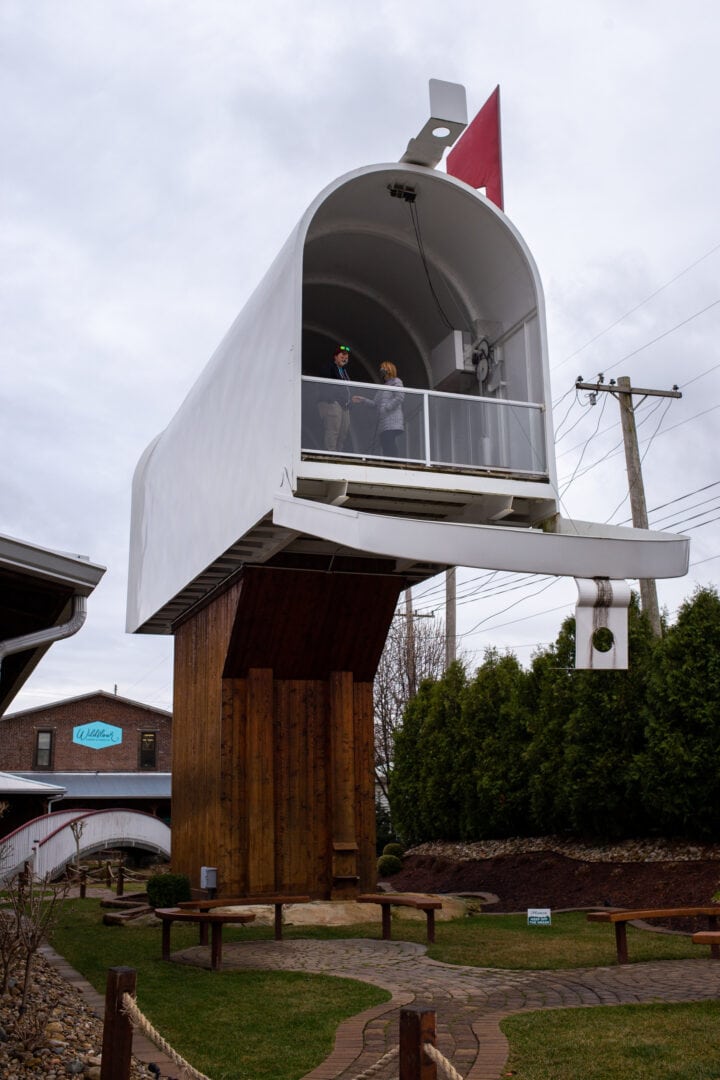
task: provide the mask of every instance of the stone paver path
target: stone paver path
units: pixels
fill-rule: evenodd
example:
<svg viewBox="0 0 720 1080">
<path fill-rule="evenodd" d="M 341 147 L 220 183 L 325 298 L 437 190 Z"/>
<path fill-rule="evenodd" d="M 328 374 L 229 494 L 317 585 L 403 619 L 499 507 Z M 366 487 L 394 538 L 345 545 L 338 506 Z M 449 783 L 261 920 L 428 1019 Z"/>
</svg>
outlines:
<svg viewBox="0 0 720 1080">
<path fill-rule="evenodd" d="M 437 1011 L 437 1047 L 466 1080 L 499 1080 L 507 1055 L 507 1044 L 498 1026 L 501 1019 L 511 1013 L 551 1008 L 634 1003 L 698 1001 L 720 997 L 720 962 L 707 959 L 655 962 L 562 971 L 509 971 L 447 965 L 427 958 L 424 946 L 408 942 L 354 939 L 342 941 L 293 940 L 226 944 L 223 949 L 223 969 L 291 970 L 343 976 L 370 982 L 392 992 L 392 1000 L 342 1024 L 332 1055 L 303 1080 L 351 1080 L 397 1044 L 399 1007 L 413 1002 Z M 173 954 L 173 960 L 209 967 L 208 948 L 194 947 Z M 397 1076 L 397 1060 L 376 1074 L 379 1080 L 390 1080 Z"/>
</svg>

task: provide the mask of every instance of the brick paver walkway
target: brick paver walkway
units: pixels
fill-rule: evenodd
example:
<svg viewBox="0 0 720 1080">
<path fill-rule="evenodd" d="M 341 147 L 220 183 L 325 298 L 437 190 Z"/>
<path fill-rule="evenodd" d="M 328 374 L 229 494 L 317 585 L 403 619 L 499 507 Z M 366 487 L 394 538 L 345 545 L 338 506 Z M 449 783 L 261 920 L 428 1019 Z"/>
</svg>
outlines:
<svg viewBox="0 0 720 1080">
<path fill-rule="evenodd" d="M 408 942 L 354 939 L 343 941 L 294 940 L 226 944 L 223 949 L 223 969 L 260 969 L 316 972 L 364 980 L 392 992 L 392 1001 L 346 1021 L 339 1030 L 335 1050 L 324 1063 L 306 1076 L 303 1080 L 351 1080 L 397 1044 L 399 1008 L 412 1002 L 437 1011 L 437 1047 L 467 1080 L 498 1080 L 507 1056 L 507 1044 L 498 1026 L 501 1019 L 511 1013 L 551 1008 L 650 1002 L 681 1002 L 720 998 L 720 962 L 702 958 L 682 961 L 665 961 L 562 971 L 509 971 L 447 965 L 427 958 L 424 946 Z M 175 961 L 209 966 L 208 949 L 197 946 L 172 954 Z M 397 1060 L 376 1076 L 381 1080 L 397 1077 Z"/>
</svg>

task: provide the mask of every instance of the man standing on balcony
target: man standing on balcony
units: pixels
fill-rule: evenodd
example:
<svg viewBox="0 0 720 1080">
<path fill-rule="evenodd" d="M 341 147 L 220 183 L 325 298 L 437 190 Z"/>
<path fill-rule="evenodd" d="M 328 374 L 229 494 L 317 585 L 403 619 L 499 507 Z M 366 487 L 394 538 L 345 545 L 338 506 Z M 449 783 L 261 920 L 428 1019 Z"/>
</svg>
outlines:
<svg viewBox="0 0 720 1080">
<path fill-rule="evenodd" d="M 351 399 L 350 388 L 346 386 L 324 387 L 323 397 L 318 406 L 324 429 L 324 449 L 330 451 L 343 451 L 349 433 L 350 423 L 349 414 Z M 326 377 L 348 384 L 349 376 L 346 370 L 350 352 L 348 345 L 337 345 Z"/>
</svg>

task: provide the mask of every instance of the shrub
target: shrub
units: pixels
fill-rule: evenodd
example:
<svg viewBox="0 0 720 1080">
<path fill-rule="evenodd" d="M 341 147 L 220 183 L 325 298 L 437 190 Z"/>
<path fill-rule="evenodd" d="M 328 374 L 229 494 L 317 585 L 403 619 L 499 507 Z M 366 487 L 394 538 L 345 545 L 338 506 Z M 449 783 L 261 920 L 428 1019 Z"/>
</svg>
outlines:
<svg viewBox="0 0 720 1080">
<path fill-rule="evenodd" d="M 404 852 L 404 848 L 402 844 L 395 842 L 390 842 L 383 847 L 382 855 L 390 855 L 402 859 Z"/>
<path fill-rule="evenodd" d="M 384 853 L 384 848 L 386 844 L 396 839 L 396 835 L 393 828 L 389 810 L 385 804 L 376 798 L 375 805 L 376 835 L 376 855 L 379 856 Z"/>
<path fill-rule="evenodd" d="M 180 902 L 189 901 L 191 897 L 189 877 L 183 874 L 162 873 L 153 876 L 148 880 L 147 887 L 148 902 L 155 908 L 171 907 L 175 906 Z"/>
<path fill-rule="evenodd" d="M 377 866 L 378 874 L 382 877 L 388 877 L 399 872 L 402 868 L 402 862 L 400 858 L 392 854 L 384 854 L 377 860 Z"/>
</svg>

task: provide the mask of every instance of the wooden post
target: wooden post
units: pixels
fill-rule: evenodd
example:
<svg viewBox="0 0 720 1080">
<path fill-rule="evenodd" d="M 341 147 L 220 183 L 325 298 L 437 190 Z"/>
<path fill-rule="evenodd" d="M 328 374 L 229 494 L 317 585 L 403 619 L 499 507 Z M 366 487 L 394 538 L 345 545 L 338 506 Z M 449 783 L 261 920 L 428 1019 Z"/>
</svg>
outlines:
<svg viewBox="0 0 720 1080">
<path fill-rule="evenodd" d="M 638 444 L 630 377 L 618 377 L 617 384 L 620 392 L 619 400 L 628 478 L 629 495 L 633 526 L 640 529 L 648 529 L 648 521 L 641 463 Z M 654 636 L 660 638 L 662 634 L 656 583 L 654 579 L 640 579 L 641 608 L 647 614 Z"/>
<path fill-rule="evenodd" d="M 124 867 L 122 861 L 118 867 L 118 874 L 116 888 L 116 895 L 121 898 L 124 894 Z"/>
<path fill-rule="evenodd" d="M 100 1080 L 129 1080 L 130 1075 L 133 1029 L 130 1020 L 122 1011 L 122 1000 L 125 993 L 134 996 L 136 988 L 136 970 L 128 967 L 117 967 L 109 969 L 107 978 Z"/>
<path fill-rule="evenodd" d="M 399 1068 L 399 1080 L 437 1080 L 437 1071 L 435 1063 L 425 1054 L 423 1047 L 425 1043 L 436 1044 L 436 1015 L 434 1011 L 416 1007 L 403 1008 L 400 1013 Z"/>
<path fill-rule="evenodd" d="M 85 870 L 82 870 L 80 877 L 80 899 L 86 899 L 87 881 L 87 874 Z"/>
</svg>

